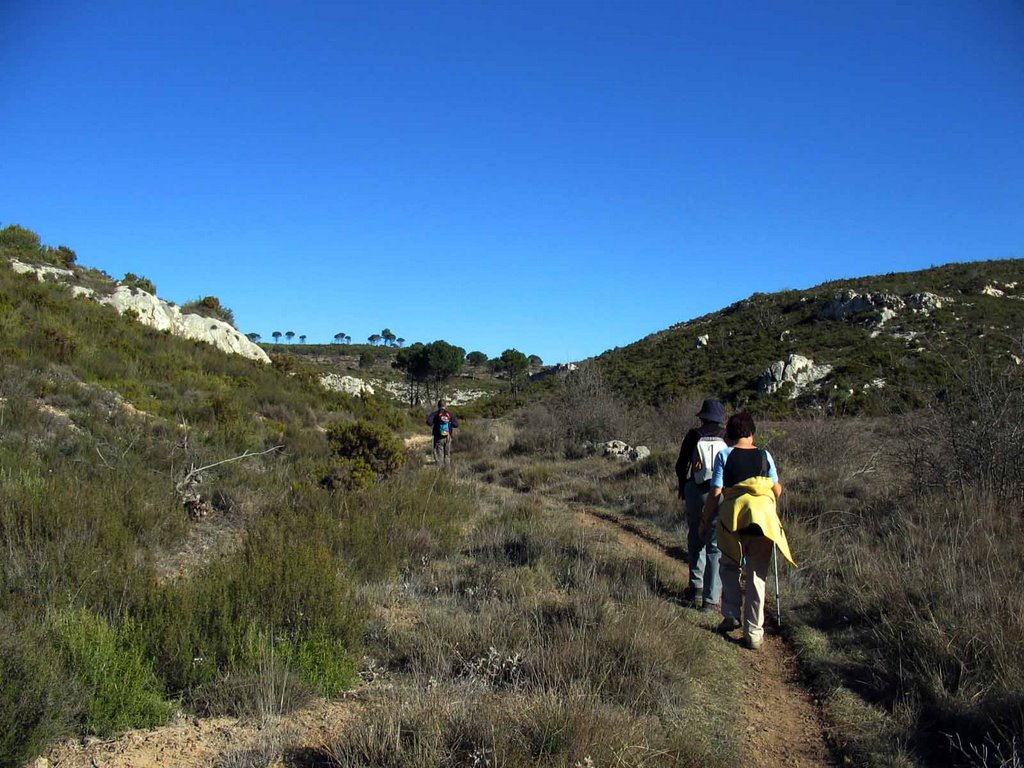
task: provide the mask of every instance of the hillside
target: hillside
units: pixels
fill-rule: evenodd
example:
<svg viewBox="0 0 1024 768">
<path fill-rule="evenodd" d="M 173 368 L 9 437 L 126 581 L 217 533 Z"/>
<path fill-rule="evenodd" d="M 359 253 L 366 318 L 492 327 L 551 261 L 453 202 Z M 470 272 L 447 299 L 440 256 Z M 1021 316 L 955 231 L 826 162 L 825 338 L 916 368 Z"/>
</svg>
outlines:
<svg viewBox="0 0 1024 768">
<path fill-rule="evenodd" d="M 758 402 L 760 411 L 785 412 L 800 404 L 825 404 L 848 413 L 878 410 L 882 402 L 921 405 L 950 369 L 971 354 L 987 360 L 1020 358 L 1024 317 L 1024 260 L 1001 260 L 947 265 L 926 270 L 828 282 L 810 289 L 755 295 L 723 309 L 654 334 L 626 347 L 610 350 L 596 358 L 608 380 L 623 395 L 635 401 L 659 404 L 690 392 L 714 393 L 736 404 Z M 773 365 L 790 361 L 802 365 L 806 357 L 806 379 L 787 384 L 764 376 Z"/>
<path fill-rule="evenodd" d="M 326 388 L 355 394 L 369 392 L 402 404 L 409 404 L 411 391 L 407 377 L 394 365 L 401 348 L 394 346 L 382 346 L 362 344 L 274 344 L 262 343 L 262 347 L 270 354 L 280 359 L 293 358 L 318 377 Z M 487 364 L 472 366 L 467 362 L 461 372 L 447 380 L 442 387 L 444 395 L 453 406 L 474 403 L 506 393 L 510 387 L 507 377 L 493 372 Z M 429 400 L 424 390 L 421 399 L 424 403 Z"/>
<path fill-rule="evenodd" d="M 111 305 L 76 297 L 75 286 L 0 266 L 0 656 L 0 765 L 78 765 L 369 766 L 383 765 L 646 766 L 805 765 L 1020 766 L 1018 736 L 1024 723 L 1020 566 L 1024 542 L 1010 515 L 1024 497 L 1024 460 L 1004 448 L 1021 442 L 1024 368 L 1005 359 L 1020 306 L 1012 261 L 963 281 L 955 269 L 924 291 L 919 276 L 889 276 L 865 289 L 858 280 L 752 299 L 645 340 L 649 366 L 662 345 L 709 359 L 717 348 L 829 337 L 852 360 L 887 343 L 911 360 L 932 360 L 939 381 L 942 348 L 997 360 L 906 419 L 816 417 L 766 422 L 759 438 L 779 459 L 786 489 L 781 508 L 800 568 L 784 570 L 762 656 L 713 631 L 720 617 L 682 606 L 687 573 L 673 461 L 698 402 L 692 393 L 659 409 L 622 402 L 587 365 L 535 384 L 546 396 L 484 398 L 514 409 L 510 418 L 484 419 L 477 405 L 462 408 L 452 473 L 431 465 L 421 415 L 384 396 L 353 397 L 321 386 L 325 373 L 392 381 L 394 348 L 302 345 L 272 348 L 270 365 L 147 326 Z M 594 443 L 614 437 L 650 446 L 649 457 L 623 464 L 594 452 Z M 781 408 L 821 397 L 820 388 L 789 401 L 786 386 L 758 403 Z M 480 372 L 469 382 L 506 391 L 509 382 Z M 102 288 L 110 278 L 75 268 L 76 278 Z M 743 319 L 760 318 L 759 333 L 743 334 Z M 73 262 L 61 249 L 42 249 L 40 256 Z M 855 285 L 872 296 L 831 298 Z M 654 381 L 640 364 L 627 374 Z M 418 429 L 423 442 L 398 439 Z"/>
</svg>

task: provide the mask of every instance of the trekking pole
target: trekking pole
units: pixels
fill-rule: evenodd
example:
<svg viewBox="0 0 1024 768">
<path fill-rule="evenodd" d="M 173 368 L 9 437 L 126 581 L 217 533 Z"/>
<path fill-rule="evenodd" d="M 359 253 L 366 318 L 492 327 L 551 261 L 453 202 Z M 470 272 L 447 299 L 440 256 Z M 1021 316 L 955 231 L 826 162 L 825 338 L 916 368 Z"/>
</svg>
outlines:
<svg viewBox="0 0 1024 768">
<path fill-rule="evenodd" d="M 777 617 L 777 625 L 780 629 L 782 625 L 781 616 L 781 603 L 779 589 L 778 561 L 777 548 L 773 542 L 772 561 L 773 559 L 775 577 L 776 589 Z"/>
</svg>

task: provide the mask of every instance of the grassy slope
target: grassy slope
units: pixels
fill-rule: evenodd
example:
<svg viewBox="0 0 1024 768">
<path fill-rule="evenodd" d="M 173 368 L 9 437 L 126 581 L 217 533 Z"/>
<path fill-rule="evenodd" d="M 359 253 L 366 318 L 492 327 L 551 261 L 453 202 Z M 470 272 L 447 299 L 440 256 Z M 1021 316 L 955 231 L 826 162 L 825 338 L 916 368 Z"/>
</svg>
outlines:
<svg viewBox="0 0 1024 768">
<path fill-rule="evenodd" d="M 493 507 L 430 471 L 411 470 L 364 492 L 328 493 L 317 483 L 332 457 L 322 427 L 362 417 L 400 429 L 405 417 L 381 404 L 321 392 L 303 366 L 264 366 L 154 331 L 55 286 L 0 268 L 0 363 L 3 367 L 0 448 L 0 539 L 8 556 L 0 569 L 0 665 L 6 682 L 0 699 L 0 763 L 21 763 L 64 734 L 111 734 L 128 727 L 156 725 L 177 705 L 199 715 L 230 713 L 260 718 L 287 710 L 314 693 L 333 695 L 352 683 L 361 653 L 379 653 L 402 679 L 424 726 L 445 717 L 441 730 L 458 742 L 414 745 L 464 757 L 468 746 L 502 753 L 506 765 L 571 764 L 589 757 L 653 765 L 706 764 L 735 757 L 735 747 L 708 738 L 723 724 L 710 721 L 699 739 L 679 724 L 733 696 L 712 680 L 692 688 L 685 673 L 707 653 L 705 633 L 678 633 L 673 610 L 649 592 L 643 565 L 620 561 L 545 511 L 513 501 Z M 224 519 L 243 532 L 233 546 L 175 579 L 161 578 L 160 563 L 189 545 L 197 530 L 172 492 L 186 468 L 277 445 L 286 449 L 209 471 L 202 491 L 216 502 L 211 520 Z M 382 637 L 373 618 L 402 584 L 430 598 L 422 608 L 426 634 L 403 635 L 401 625 Z M 509 707 L 496 707 L 511 670 L 488 649 L 524 650 L 523 680 L 507 691 Z M 466 585 L 504 583 L 500 597 L 474 597 Z M 529 564 L 507 558 L 522 545 L 531 552 Z M 433 676 L 435 693 L 418 699 Z M 440 693 L 454 709 L 434 706 Z"/>
<path fill-rule="evenodd" d="M 886 401 L 918 405 L 928 399 L 925 394 L 939 383 L 947 360 L 961 359 L 959 345 L 966 344 L 990 357 L 1020 351 L 1019 329 L 1024 325 L 1024 300 L 983 295 L 982 288 L 995 282 L 1018 282 L 1024 270 L 1024 260 L 1008 260 L 949 265 L 922 271 L 836 281 L 805 290 L 756 295 L 724 309 L 652 335 L 629 346 L 608 351 L 596 359 L 615 389 L 634 401 L 660 402 L 690 391 L 713 392 L 737 404 L 757 400 L 756 381 L 770 364 L 795 352 L 835 368 L 826 385 L 827 397 L 848 413 L 879 407 L 877 398 L 864 386 L 879 377 L 887 382 Z M 868 317 L 852 317 L 841 321 L 823 320 L 818 316 L 825 305 L 846 288 L 859 292 L 882 292 L 905 296 L 926 291 L 954 300 L 927 316 L 905 310 L 874 339 Z M 759 405 L 760 411 L 787 411 L 783 398 L 777 397 Z M 893 335 L 898 331 L 918 334 L 911 342 Z M 708 347 L 698 348 L 697 339 L 709 335 Z M 1024 286 L 1017 285 L 1016 295 L 1024 295 Z"/>
<path fill-rule="evenodd" d="M 0 665 L 6 682 L 0 701 L 0 763 L 24 761 L 53 737 L 72 732 L 101 733 L 157 722 L 169 712 L 163 701 L 174 697 L 196 711 L 243 711 L 255 706 L 242 682 L 265 668 L 269 637 L 276 643 L 274 655 L 295 679 L 291 692 L 335 691 L 352 681 L 366 613 L 354 596 L 359 582 L 395 571 L 411 550 L 436 551 L 457 519 L 447 502 L 440 518 L 429 507 L 401 508 L 400 498 L 424 499 L 414 477 L 383 494 L 368 492 L 357 509 L 348 494 L 329 494 L 317 485 L 335 459 L 321 429 L 333 423 L 367 419 L 394 429 L 404 426 L 407 416 L 376 401 L 323 392 L 303 370 L 286 372 L 149 329 L 89 300 L 72 298 L 68 288 L 17 275 L 0 263 L 0 540 L 6 553 L 0 571 Z M 195 529 L 174 491 L 187 469 L 276 446 L 283 449 L 206 471 L 201 493 L 213 503 L 216 517 L 245 532 L 236 547 L 214 563 L 197 562 L 193 578 L 167 582 L 158 577 L 163 560 L 188 546 Z M 385 535 L 393 545 L 381 553 L 374 543 Z M 420 529 L 432 532 L 423 541 L 410 538 Z"/>
</svg>

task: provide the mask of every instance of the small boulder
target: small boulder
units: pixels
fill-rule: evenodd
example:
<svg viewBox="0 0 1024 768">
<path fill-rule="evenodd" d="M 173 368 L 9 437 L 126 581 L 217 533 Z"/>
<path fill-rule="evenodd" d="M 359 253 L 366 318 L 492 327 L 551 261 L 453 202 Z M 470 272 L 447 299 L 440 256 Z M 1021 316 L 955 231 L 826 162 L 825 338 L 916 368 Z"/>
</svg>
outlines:
<svg viewBox="0 0 1024 768">
<path fill-rule="evenodd" d="M 606 442 L 601 445 L 601 451 L 602 455 L 616 458 L 625 457 L 631 448 L 626 443 L 620 440 L 612 440 Z"/>
<path fill-rule="evenodd" d="M 637 446 L 630 450 L 628 454 L 630 461 L 637 462 L 641 461 L 647 458 L 651 455 L 651 450 L 646 446 Z"/>
</svg>

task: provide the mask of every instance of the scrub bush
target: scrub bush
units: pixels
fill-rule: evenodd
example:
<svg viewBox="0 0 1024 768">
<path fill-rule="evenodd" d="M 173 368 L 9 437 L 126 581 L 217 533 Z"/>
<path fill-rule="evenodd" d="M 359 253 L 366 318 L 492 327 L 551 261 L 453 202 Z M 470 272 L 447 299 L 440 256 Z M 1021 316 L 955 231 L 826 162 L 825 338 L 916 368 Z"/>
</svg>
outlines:
<svg viewBox="0 0 1024 768">
<path fill-rule="evenodd" d="M 175 708 L 163 699 L 158 681 L 139 644 L 137 627 L 129 620 L 119 627 L 112 626 L 101 618 L 84 609 L 63 611 L 54 618 L 52 628 L 56 648 L 64 660 L 66 674 L 80 686 L 82 693 L 80 721 L 85 731 L 102 737 L 132 728 L 152 727 L 165 723 Z"/>
<path fill-rule="evenodd" d="M 338 457 L 355 465 L 350 470 L 350 474 L 361 470 L 360 464 L 370 469 L 379 478 L 387 477 L 397 471 L 404 464 L 405 458 L 403 446 L 399 439 L 384 427 L 365 420 L 361 420 L 354 423 L 338 423 L 328 428 L 327 435 L 328 442 Z"/>
<path fill-rule="evenodd" d="M 18 630 L 3 615 L 0 619 L 0 694 L 0 765 L 22 765 L 43 751 L 51 743 L 72 732 L 81 694 L 74 681 L 66 678 L 63 665 L 40 630 L 33 626 Z"/>
</svg>

